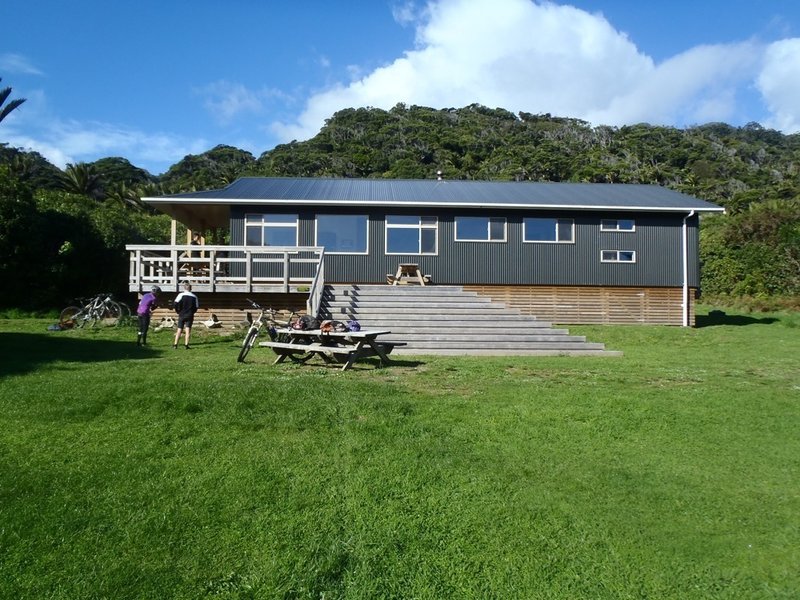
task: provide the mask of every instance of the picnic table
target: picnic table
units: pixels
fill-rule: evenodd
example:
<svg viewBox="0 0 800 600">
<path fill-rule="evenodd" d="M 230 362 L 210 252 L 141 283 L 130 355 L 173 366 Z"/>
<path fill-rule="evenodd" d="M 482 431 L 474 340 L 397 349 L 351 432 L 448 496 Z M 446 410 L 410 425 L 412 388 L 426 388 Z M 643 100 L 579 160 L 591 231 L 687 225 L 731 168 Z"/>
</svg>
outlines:
<svg viewBox="0 0 800 600">
<path fill-rule="evenodd" d="M 390 334 L 389 330 L 366 330 L 350 332 L 323 332 L 319 329 L 311 330 L 298 330 L 287 328 L 276 331 L 289 339 L 284 342 L 268 341 L 260 342 L 259 346 L 272 348 L 278 356 L 273 364 L 283 363 L 287 358 L 292 359 L 295 355 L 310 353 L 320 357 L 327 364 L 338 362 L 343 363 L 342 371 L 348 370 L 360 359 L 377 356 L 382 366 L 387 366 L 391 363 L 387 355 L 397 346 L 406 344 L 402 342 L 381 342 L 376 339 L 380 336 Z"/>
<path fill-rule="evenodd" d="M 430 281 L 430 276 L 422 274 L 418 264 L 414 263 L 400 263 L 395 274 L 387 274 L 387 283 L 391 285 L 414 283 L 424 286 Z"/>
</svg>

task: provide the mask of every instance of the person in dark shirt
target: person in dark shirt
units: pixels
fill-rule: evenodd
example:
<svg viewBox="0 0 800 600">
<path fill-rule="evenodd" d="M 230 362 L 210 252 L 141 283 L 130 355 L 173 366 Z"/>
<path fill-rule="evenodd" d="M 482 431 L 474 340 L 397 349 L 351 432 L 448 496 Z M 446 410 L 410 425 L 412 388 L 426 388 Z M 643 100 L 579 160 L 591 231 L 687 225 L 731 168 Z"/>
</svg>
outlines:
<svg viewBox="0 0 800 600">
<path fill-rule="evenodd" d="M 152 312 L 158 305 L 158 297 L 161 292 L 160 287 L 154 285 L 151 290 L 142 297 L 137 308 L 137 315 L 138 319 L 137 346 L 142 346 L 146 344 L 147 340 L 147 334 L 149 329 Z"/>
<path fill-rule="evenodd" d="M 177 329 L 174 341 L 173 348 L 177 348 L 182 332 L 185 336 L 184 344 L 186 349 L 190 348 L 189 343 L 194 316 L 199 307 L 199 301 L 196 295 L 192 291 L 191 285 L 187 282 L 183 284 L 183 290 L 176 298 L 174 302 L 174 307 L 178 315 Z"/>
</svg>

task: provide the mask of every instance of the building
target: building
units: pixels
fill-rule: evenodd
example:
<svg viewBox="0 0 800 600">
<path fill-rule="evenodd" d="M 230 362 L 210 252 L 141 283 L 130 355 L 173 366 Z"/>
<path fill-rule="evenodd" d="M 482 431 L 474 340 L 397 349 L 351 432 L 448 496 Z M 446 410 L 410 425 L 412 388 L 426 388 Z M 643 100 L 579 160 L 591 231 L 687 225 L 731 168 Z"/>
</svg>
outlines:
<svg viewBox="0 0 800 600">
<path fill-rule="evenodd" d="M 195 231 L 226 230 L 230 245 L 197 247 L 173 243 L 162 246 L 131 246 L 130 290 L 139 293 L 155 283 L 170 288 L 188 277 L 211 305 L 228 306 L 234 298 L 253 293 L 285 294 L 287 298 L 303 297 L 309 311 L 317 311 L 325 283 L 384 284 L 400 263 L 416 263 L 435 285 L 458 285 L 556 323 L 651 323 L 693 325 L 693 302 L 699 287 L 698 231 L 700 214 L 725 210 L 717 205 L 655 185 L 310 178 L 241 178 L 223 189 L 142 199 Z"/>
</svg>

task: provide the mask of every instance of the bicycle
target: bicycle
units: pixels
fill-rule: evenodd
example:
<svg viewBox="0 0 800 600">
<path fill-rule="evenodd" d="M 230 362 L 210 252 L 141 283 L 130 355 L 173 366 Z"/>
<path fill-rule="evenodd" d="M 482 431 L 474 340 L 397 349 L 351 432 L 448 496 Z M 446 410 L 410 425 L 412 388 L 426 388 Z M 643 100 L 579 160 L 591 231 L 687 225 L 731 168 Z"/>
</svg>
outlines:
<svg viewBox="0 0 800 600">
<path fill-rule="evenodd" d="M 289 340 L 288 336 L 278 333 L 278 329 L 287 328 L 299 317 L 298 313 L 292 311 L 288 319 L 285 323 L 276 320 L 277 311 L 271 308 L 264 308 L 251 299 L 247 299 L 253 308 L 259 311 L 258 316 L 254 319 L 250 320 L 250 326 L 242 344 L 238 357 L 237 362 L 244 362 L 244 360 L 253 346 L 262 328 L 266 327 L 267 333 L 271 341 L 288 342 Z M 310 352 L 294 355 L 292 359 L 297 362 L 304 362 L 310 359 L 314 354 Z"/>
<path fill-rule="evenodd" d="M 93 328 L 98 321 L 108 325 L 118 325 L 131 316 L 131 311 L 125 303 L 115 301 L 110 293 L 103 293 L 87 299 L 80 299 L 81 306 L 69 306 L 60 312 L 59 324 L 82 328 L 89 322 Z"/>
</svg>

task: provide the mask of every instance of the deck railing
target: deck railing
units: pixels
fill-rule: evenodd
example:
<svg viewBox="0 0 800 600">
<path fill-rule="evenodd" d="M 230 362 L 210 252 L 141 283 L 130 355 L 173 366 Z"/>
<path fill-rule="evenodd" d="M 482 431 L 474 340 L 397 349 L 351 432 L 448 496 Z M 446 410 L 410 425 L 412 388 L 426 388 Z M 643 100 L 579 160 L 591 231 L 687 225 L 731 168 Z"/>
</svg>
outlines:
<svg viewBox="0 0 800 600">
<path fill-rule="evenodd" d="M 284 293 L 308 293 L 307 309 L 310 314 L 318 314 L 324 283 L 324 247 L 271 247 L 199 245 L 127 245 L 130 256 L 129 290 L 133 292 L 145 292 L 156 284 L 164 289 L 178 291 L 181 284 L 188 281 L 198 291 L 209 292 Z"/>
</svg>

